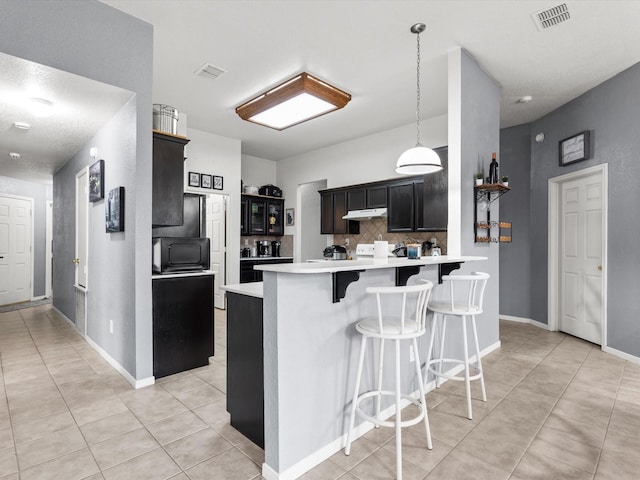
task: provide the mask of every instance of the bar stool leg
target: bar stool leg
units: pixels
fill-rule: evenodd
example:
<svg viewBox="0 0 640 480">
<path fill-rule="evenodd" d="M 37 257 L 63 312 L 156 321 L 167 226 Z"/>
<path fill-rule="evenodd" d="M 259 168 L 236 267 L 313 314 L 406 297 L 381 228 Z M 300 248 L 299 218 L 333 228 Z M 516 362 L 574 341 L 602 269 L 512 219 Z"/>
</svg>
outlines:
<svg viewBox="0 0 640 480">
<path fill-rule="evenodd" d="M 426 434 L 427 443 L 427 447 L 430 451 L 432 448 L 432 440 L 430 430 L 427 408 L 426 399 L 426 393 L 424 387 L 424 382 L 421 371 L 420 362 L 418 351 L 417 342 L 415 338 L 412 341 L 412 347 L 415 360 L 416 376 L 418 383 L 420 395 L 421 396 L 420 400 L 423 406 L 424 410 L 424 419 Z"/>
<path fill-rule="evenodd" d="M 471 316 L 472 321 L 472 325 L 475 344 L 477 361 L 477 367 L 479 371 L 480 375 L 480 379 L 482 394 L 482 400 L 486 402 L 487 400 L 483 372 L 480 353 L 479 348 L 479 344 L 477 334 L 475 315 Z"/>
<path fill-rule="evenodd" d="M 396 463 L 397 461 L 396 469 L 397 473 L 396 476 L 397 480 L 402 480 L 402 454 L 401 423 L 401 388 L 400 365 L 400 341 L 397 339 L 394 340 L 395 346 L 395 399 L 396 403 L 395 407 L 396 411 L 395 419 L 396 445 Z"/>
<path fill-rule="evenodd" d="M 384 346 L 385 340 L 380 338 L 379 358 L 378 369 L 378 378 L 377 386 L 378 392 L 382 392 L 382 382 L 384 362 Z M 376 418 L 380 420 L 381 404 L 381 400 L 382 394 L 378 394 L 376 401 Z M 374 428 L 380 428 L 380 425 L 375 425 Z"/>
<path fill-rule="evenodd" d="M 434 341 L 435 339 L 435 333 L 437 328 L 437 324 L 438 314 L 434 313 L 431 328 L 429 344 L 426 361 L 426 369 L 424 381 L 426 382 L 428 381 L 430 364 L 432 358 Z M 434 380 L 437 385 L 437 376 L 435 376 Z"/>
<path fill-rule="evenodd" d="M 355 386 L 349 425 L 345 450 L 345 455 L 349 456 L 352 439 L 354 425 L 356 412 L 358 395 L 361 381 L 366 349 L 366 336 L 362 335 L 361 345 Z"/>
<path fill-rule="evenodd" d="M 464 368 L 465 384 L 467 401 L 468 419 L 472 420 L 472 406 L 471 401 L 470 380 L 469 363 L 467 330 L 466 322 L 467 318 L 466 316 L 462 316 L 463 339 L 464 351 Z"/>
<path fill-rule="evenodd" d="M 439 374 L 436 380 L 436 388 L 439 388 L 443 382 L 442 378 L 442 371 L 444 355 L 444 346 L 446 333 L 447 315 L 443 313 L 442 318 L 442 330 L 440 346 L 440 360 L 438 370 Z"/>
</svg>

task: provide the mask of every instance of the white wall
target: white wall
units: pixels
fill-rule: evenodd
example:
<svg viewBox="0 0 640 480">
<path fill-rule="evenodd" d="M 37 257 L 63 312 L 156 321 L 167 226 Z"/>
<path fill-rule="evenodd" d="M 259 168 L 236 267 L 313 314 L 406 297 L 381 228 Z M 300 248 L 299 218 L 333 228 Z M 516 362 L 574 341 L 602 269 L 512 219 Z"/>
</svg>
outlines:
<svg viewBox="0 0 640 480">
<path fill-rule="evenodd" d="M 285 159 L 277 162 L 277 185 L 282 189 L 285 200 L 285 208 L 294 208 L 298 210 L 300 206 L 293 203 L 297 196 L 297 189 L 299 185 L 327 179 L 327 188 L 331 188 L 376 181 L 398 177 L 394 170 L 397 159 L 407 149 L 415 146 L 415 124 L 408 125 L 352 140 L 321 149 Z M 447 145 L 447 115 L 421 121 L 421 139 L 424 146 L 435 147 Z M 295 234 L 295 227 L 285 227 L 285 234 Z"/>
<path fill-rule="evenodd" d="M 239 248 L 229 248 L 229 246 L 240 245 L 240 212 L 241 148 L 240 140 L 221 136 L 195 129 L 187 128 L 187 136 L 190 140 L 187 151 L 188 156 L 185 162 L 185 192 L 202 194 L 211 193 L 228 194 L 226 235 L 227 243 L 227 284 L 239 284 Z M 190 171 L 223 177 L 223 190 L 216 190 L 188 187 L 188 175 Z"/>
<path fill-rule="evenodd" d="M 276 182 L 276 162 L 274 161 L 248 155 L 242 155 L 241 164 L 241 174 L 244 185 L 251 185 L 259 187 L 264 185 L 271 184 L 279 186 Z"/>
</svg>

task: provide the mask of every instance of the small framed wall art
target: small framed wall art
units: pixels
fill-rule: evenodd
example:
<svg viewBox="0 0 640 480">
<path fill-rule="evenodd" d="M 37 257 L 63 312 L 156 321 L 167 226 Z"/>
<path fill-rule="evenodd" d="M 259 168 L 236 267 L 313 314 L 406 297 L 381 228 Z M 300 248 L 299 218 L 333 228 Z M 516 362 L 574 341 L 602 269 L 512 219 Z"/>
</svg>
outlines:
<svg viewBox="0 0 640 480">
<path fill-rule="evenodd" d="M 590 131 L 587 130 L 567 138 L 559 142 L 559 165 L 564 166 L 588 159 L 590 155 Z"/>
<path fill-rule="evenodd" d="M 106 231 L 108 233 L 124 231 L 124 211 L 125 199 L 124 195 L 125 191 L 124 187 L 121 186 L 109 191 L 105 205 Z"/>
<path fill-rule="evenodd" d="M 223 190 L 223 177 L 221 176 L 213 176 L 213 189 L 219 190 Z"/>
<path fill-rule="evenodd" d="M 99 160 L 89 167 L 89 201 L 93 203 L 104 198 L 104 160 Z"/>
<path fill-rule="evenodd" d="M 285 210 L 286 226 L 294 226 L 295 224 L 295 209 L 293 208 L 288 208 Z"/>
<path fill-rule="evenodd" d="M 212 188 L 212 176 L 208 174 L 201 174 L 200 183 L 201 188 L 205 188 L 209 189 Z"/>
<path fill-rule="evenodd" d="M 189 186 L 194 187 L 200 187 L 200 174 L 196 172 L 189 172 L 189 180 L 188 182 Z"/>
</svg>

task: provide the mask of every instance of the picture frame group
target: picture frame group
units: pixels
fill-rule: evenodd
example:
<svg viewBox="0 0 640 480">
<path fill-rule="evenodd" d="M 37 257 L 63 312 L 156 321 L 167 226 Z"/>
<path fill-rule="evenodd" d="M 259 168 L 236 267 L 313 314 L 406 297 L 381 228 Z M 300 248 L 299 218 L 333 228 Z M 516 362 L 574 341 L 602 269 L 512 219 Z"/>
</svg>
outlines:
<svg viewBox="0 0 640 480">
<path fill-rule="evenodd" d="M 201 188 L 206 189 L 223 190 L 223 177 L 214 175 L 201 173 L 197 172 L 189 172 L 188 177 L 188 185 L 191 187 Z"/>
</svg>

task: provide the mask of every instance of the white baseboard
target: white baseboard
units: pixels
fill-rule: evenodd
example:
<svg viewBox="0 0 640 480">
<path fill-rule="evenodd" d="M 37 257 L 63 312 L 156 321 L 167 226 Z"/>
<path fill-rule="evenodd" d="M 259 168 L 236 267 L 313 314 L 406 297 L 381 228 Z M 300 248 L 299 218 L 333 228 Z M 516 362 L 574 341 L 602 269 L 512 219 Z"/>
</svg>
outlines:
<svg viewBox="0 0 640 480">
<path fill-rule="evenodd" d="M 603 346 L 602 349 L 604 352 L 618 357 L 635 364 L 640 364 L 640 357 L 635 356 L 618 350 L 607 346 Z"/>
<path fill-rule="evenodd" d="M 500 314 L 499 317 L 502 320 L 513 321 L 511 322 L 525 323 L 533 325 L 548 331 L 550 330 L 548 325 L 538 321 L 532 319 L 526 318 Z"/>
<path fill-rule="evenodd" d="M 137 381 L 133 376 L 102 348 L 88 336 L 79 331 L 75 323 L 71 321 L 68 317 L 55 307 L 52 308 L 68 323 L 81 335 L 94 350 L 98 353 L 116 370 L 136 389 L 142 388 L 151 385 L 155 384 L 155 378 L 152 376 Z"/>
<path fill-rule="evenodd" d="M 41 296 L 36 296 L 31 298 L 31 301 L 37 301 L 47 298 L 45 295 L 39 295 Z"/>
<path fill-rule="evenodd" d="M 335 440 L 308 456 L 298 462 L 282 472 L 277 472 L 264 462 L 262 468 L 262 475 L 265 480 L 295 480 L 345 447 L 347 434 L 346 433 Z M 363 422 L 354 429 L 354 441 L 366 433 L 374 428 L 373 424 L 367 422 Z M 500 348 L 501 342 L 499 341 L 484 349 L 479 353 L 483 357 L 495 350 Z M 383 418 L 389 418 L 395 414 L 395 405 L 391 405 L 380 413 Z M 450 375 L 455 375 L 464 369 L 464 365 L 459 365 L 445 372 Z M 435 380 L 431 380 L 425 387 L 426 393 L 435 389 Z M 402 400 L 402 408 L 412 404 L 407 400 Z M 420 393 L 416 391 L 411 394 L 416 397 Z M 475 362 L 477 356 L 473 356 L 470 361 Z M 447 381 L 446 378 L 443 383 Z"/>
</svg>

